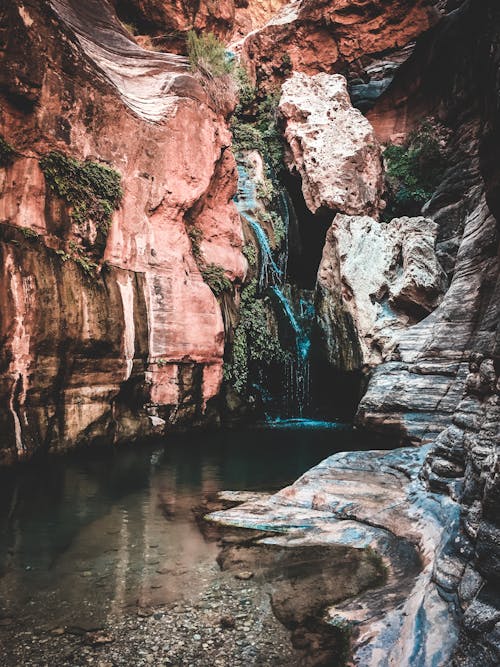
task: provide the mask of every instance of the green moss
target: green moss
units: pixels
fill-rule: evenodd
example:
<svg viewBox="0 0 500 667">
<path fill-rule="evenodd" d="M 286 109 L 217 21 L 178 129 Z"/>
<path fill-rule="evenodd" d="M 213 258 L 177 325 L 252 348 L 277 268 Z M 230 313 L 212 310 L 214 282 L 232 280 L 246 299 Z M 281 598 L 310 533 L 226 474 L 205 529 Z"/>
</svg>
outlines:
<svg viewBox="0 0 500 667">
<path fill-rule="evenodd" d="M 212 290 L 215 296 L 220 296 L 224 291 L 228 292 L 232 291 L 232 283 L 225 275 L 224 268 L 218 265 L 212 263 L 204 266 L 201 270 L 201 272 L 203 279 L 209 286 Z"/>
<path fill-rule="evenodd" d="M 251 242 L 246 242 L 243 247 L 242 252 L 246 259 L 247 259 L 248 263 L 252 268 L 257 266 L 257 258 L 258 260 L 257 251 L 255 245 Z"/>
<path fill-rule="evenodd" d="M 257 150 L 262 154 L 271 165 L 275 171 L 279 172 L 283 167 L 283 158 L 284 154 L 282 133 L 279 124 L 278 105 L 282 90 L 277 89 L 258 101 L 254 89 L 244 89 L 244 94 L 240 96 L 240 101 L 232 118 L 231 127 L 233 135 L 233 145 L 236 151 Z"/>
<path fill-rule="evenodd" d="M 10 166 L 14 160 L 16 152 L 12 146 L 0 135 L 0 168 L 4 168 Z"/>
<path fill-rule="evenodd" d="M 89 277 L 94 278 L 96 277 L 99 265 L 86 255 L 83 249 L 74 242 L 70 242 L 70 253 L 60 249 L 55 251 L 58 256 L 60 257 L 63 262 L 72 261 Z"/>
<path fill-rule="evenodd" d="M 351 652 L 352 627 L 349 621 L 340 615 L 336 615 L 328 619 L 328 624 L 333 630 L 336 636 L 336 644 L 338 663 L 340 665 L 346 664 Z"/>
<path fill-rule="evenodd" d="M 274 185 L 271 179 L 265 177 L 264 179 L 257 182 L 256 190 L 256 194 L 257 198 L 263 201 L 267 206 L 271 203 L 275 193 Z"/>
<path fill-rule="evenodd" d="M 203 231 L 191 224 L 187 228 L 187 232 L 191 242 L 192 251 L 196 261 L 198 262 L 201 261 L 202 254 L 201 253 L 201 243 L 203 239 Z"/>
<path fill-rule="evenodd" d="M 30 228 L 26 227 L 20 227 L 21 231 L 24 237 L 27 239 L 35 240 L 39 238 L 39 235 L 35 231 Z"/>
<path fill-rule="evenodd" d="M 446 143 L 446 134 L 443 127 L 431 120 L 427 120 L 415 131 L 410 135 L 407 142 L 402 146 L 390 144 L 385 148 L 384 157 L 386 168 L 386 181 L 388 200 L 384 217 L 385 221 L 403 215 L 418 215 L 424 203 L 430 199 L 437 188 L 444 174 L 447 163 L 445 147 Z"/>
<path fill-rule="evenodd" d="M 40 165 L 49 188 L 66 202 L 71 208 L 71 220 L 77 225 L 82 225 L 92 219 L 99 230 L 106 234 L 109 228 L 113 211 L 118 208 L 122 197 L 121 178 L 119 173 L 105 165 L 90 161 L 81 162 L 59 152 L 52 152 L 40 159 Z"/>
<path fill-rule="evenodd" d="M 273 249 L 277 248 L 282 244 L 286 237 L 286 232 L 287 232 L 285 223 L 280 215 L 275 211 L 265 211 L 261 216 L 262 220 L 267 223 L 271 225 L 273 233 L 273 237 L 271 245 Z"/>
<path fill-rule="evenodd" d="M 368 546 L 365 550 L 365 554 L 368 562 L 373 566 L 376 571 L 377 575 L 377 584 L 381 585 L 387 582 L 389 572 L 387 566 L 380 555 L 375 550 Z"/>
<path fill-rule="evenodd" d="M 278 247 L 282 244 L 286 237 L 287 230 L 285 224 L 283 220 L 279 215 L 275 214 L 273 222 L 274 242 L 273 246 Z"/>
<path fill-rule="evenodd" d="M 245 68 L 238 64 L 235 69 L 235 76 L 238 84 L 239 100 L 239 109 L 246 108 L 253 104 L 255 97 L 255 88 L 252 84 Z"/>
<path fill-rule="evenodd" d="M 264 299 L 257 297 L 257 282 L 254 278 L 242 291 L 240 307 L 240 320 L 235 332 L 231 361 L 225 364 L 224 371 L 224 379 L 242 396 L 248 391 L 249 362 L 259 362 L 264 364 L 283 363 L 287 357 L 287 352 L 282 348 L 278 339 L 269 329 L 268 317 Z"/>
</svg>

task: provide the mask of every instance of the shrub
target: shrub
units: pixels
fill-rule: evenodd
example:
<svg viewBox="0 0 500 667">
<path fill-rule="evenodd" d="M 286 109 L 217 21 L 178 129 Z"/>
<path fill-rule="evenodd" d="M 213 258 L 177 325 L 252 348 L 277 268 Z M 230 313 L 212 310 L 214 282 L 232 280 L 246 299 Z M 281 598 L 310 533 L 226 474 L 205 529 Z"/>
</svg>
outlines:
<svg viewBox="0 0 500 667">
<path fill-rule="evenodd" d="M 283 167 L 284 152 L 282 135 L 279 124 L 278 105 L 282 90 L 276 89 L 259 101 L 256 98 L 254 89 L 251 97 L 246 89 L 244 97 L 240 95 L 240 102 L 232 119 L 231 127 L 233 134 L 233 144 L 236 151 L 251 150 L 258 150 L 266 159 L 275 171 L 279 172 Z"/>
<path fill-rule="evenodd" d="M 269 205 L 273 198 L 275 193 L 274 186 L 271 180 L 265 177 L 257 182 L 256 190 L 256 194 L 257 198 L 262 200 L 265 204 Z"/>
<path fill-rule="evenodd" d="M 187 227 L 187 232 L 191 242 L 192 251 L 194 257 L 197 262 L 202 259 L 200 245 L 203 238 L 203 234 L 202 230 L 198 228 L 191 224 Z"/>
<path fill-rule="evenodd" d="M 4 168 L 10 166 L 14 160 L 15 155 L 16 153 L 13 147 L 0 135 L 0 168 Z"/>
<path fill-rule="evenodd" d="M 446 142 L 447 136 L 444 129 L 432 120 L 427 120 L 416 130 L 410 134 L 406 143 L 401 146 L 391 144 L 386 147 L 384 153 L 384 159 L 386 167 L 386 182 L 388 198 L 388 204 L 384 218 L 389 219 L 403 215 L 418 215 L 424 203 L 429 200 L 437 188 L 446 168 Z"/>
<path fill-rule="evenodd" d="M 228 101 L 235 100 L 238 87 L 235 62 L 226 51 L 223 43 L 218 40 L 212 33 L 197 35 L 194 30 L 190 30 L 187 35 L 187 46 L 188 58 L 191 70 L 204 88 L 215 110 L 222 113 L 227 111 Z"/>
<path fill-rule="evenodd" d="M 240 307 L 240 320 L 235 332 L 231 361 L 224 366 L 224 379 L 230 383 L 237 393 L 244 395 L 247 389 L 250 362 L 258 362 L 266 364 L 277 363 L 283 363 L 287 358 L 287 353 L 282 347 L 277 337 L 273 335 L 269 328 L 267 312 L 264 299 L 257 297 L 257 280 L 253 279 L 242 291 Z"/>
<path fill-rule="evenodd" d="M 287 231 L 285 223 L 281 217 L 275 213 L 272 215 L 273 219 L 274 247 L 278 247 L 282 244 L 286 237 Z"/>
<path fill-rule="evenodd" d="M 225 291 L 229 292 L 232 291 L 232 283 L 225 275 L 223 267 L 212 263 L 205 266 L 200 270 L 204 281 L 209 285 L 216 297 L 219 296 Z"/>
<path fill-rule="evenodd" d="M 197 35 L 194 30 L 190 30 L 187 35 L 187 46 L 189 63 L 192 71 L 208 75 L 212 77 L 220 77 L 232 73 L 235 67 L 234 64 L 227 54 L 223 43 L 212 33 Z"/>
<path fill-rule="evenodd" d="M 32 229 L 28 227 L 21 227 L 20 229 L 24 237 L 27 239 L 35 240 L 39 238 L 39 234 Z"/>
<path fill-rule="evenodd" d="M 122 197 L 121 178 L 119 173 L 107 166 L 91 161 L 82 162 L 58 152 L 52 152 L 40 159 L 40 165 L 49 188 L 66 202 L 71 208 L 71 220 L 77 225 L 82 225 L 89 220 L 93 220 L 100 231 L 106 234 L 109 228 L 113 211 L 118 208 Z"/>
<path fill-rule="evenodd" d="M 246 242 L 243 247 L 242 252 L 251 267 L 255 267 L 257 264 L 257 251 L 255 245 L 251 242 Z"/>
<path fill-rule="evenodd" d="M 275 211 L 265 211 L 261 216 L 262 221 L 271 225 L 273 233 L 273 238 L 270 246 L 274 249 L 278 248 L 282 243 L 286 237 L 287 230 L 285 223 L 280 215 Z"/>
</svg>

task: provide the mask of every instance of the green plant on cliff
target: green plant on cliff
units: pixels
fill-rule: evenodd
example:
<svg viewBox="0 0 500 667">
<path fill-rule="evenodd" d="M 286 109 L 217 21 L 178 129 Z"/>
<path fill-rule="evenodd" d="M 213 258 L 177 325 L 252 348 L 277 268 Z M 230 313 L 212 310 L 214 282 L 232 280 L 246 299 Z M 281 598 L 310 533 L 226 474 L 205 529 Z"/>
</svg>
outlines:
<svg viewBox="0 0 500 667">
<path fill-rule="evenodd" d="M 60 249 L 54 251 L 60 257 L 63 262 L 72 261 L 89 277 L 94 278 L 96 277 L 99 265 L 86 255 L 83 249 L 76 244 L 73 240 L 69 245 L 70 252 Z"/>
<path fill-rule="evenodd" d="M 242 251 L 243 254 L 247 260 L 250 267 L 256 267 L 257 265 L 258 256 L 256 248 L 253 242 L 249 241 L 244 244 Z"/>
<path fill-rule="evenodd" d="M 193 72 L 200 72 L 212 77 L 221 77 L 233 73 L 235 65 L 231 59 L 229 58 L 224 45 L 213 33 L 202 34 L 198 35 L 194 30 L 190 30 L 187 34 L 187 48 L 190 67 Z"/>
<path fill-rule="evenodd" d="M 283 218 L 275 211 L 265 211 L 259 215 L 263 222 L 269 224 L 272 229 L 272 238 L 270 239 L 270 243 L 273 250 L 281 246 L 286 237 L 287 230 Z"/>
<path fill-rule="evenodd" d="M 10 166 L 14 159 L 16 153 L 14 148 L 0 135 L 0 168 L 4 168 Z"/>
<path fill-rule="evenodd" d="M 20 229 L 22 233 L 25 238 L 31 240 L 35 240 L 39 238 L 39 234 L 35 231 L 32 229 L 28 227 L 20 227 Z"/>
<path fill-rule="evenodd" d="M 119 207 L 122 196 L 121 178 L 120 174 L 108 166 L 88 160 L 82 162 L 59 152 L 54 151 L 40 159 L 40 165 L 47 183 L 51 190 L 67 203 L 71 208 L 71 220 L 77 225 L 82 225 L 91 220 L 96 224 L 98 230 L 106 234 L 109 228 L 113 211 Z"/>
<path fill-rule="evenodd" d="M 252 94 L 247 88 L 243 97 L 240 93 L 240 101 L 236 109 L 231 122 L 231 127 L 233 135 L 233 145 L 236 151 L 257 150 L 263 155 L 277 173 L 283 168 L 283 158 L 284 154 L 283 139 L 279 121 L 278 105 L 282 90 L 278 88 L 261 98 L 257 98 L 257 93 L 254 89 Z"/>
<path fill-rule="evenodd" d="M 278 339 L 269 329 L 268 317 L 264 299 L 257 297 L 257 280 L 255 279 L 242 289 L 240 308 L 240 320 L 235 332 L 233 344 L 231 361 L 225 364 L 224 371 L 224 378 L 239 394 L 244 395 L 247 389 L 249 370 L 249 363 L 253 361 L 268 364 L 275 362 L 280 364 L 287 359 L 287 352 L 282 348 Z"/>
<path fill-rule="evenodd" d="M 203 279 L 209 286 L 217 297 L 219 296 L 224 292 L 232 292 L 232 284 L 225 274 L 224 268 L 218 265 L 213 263 L 202 266 L 201 271 Z"/>
<path fill-rule="evenodd" d="M 192 224 L 187 225 L 187 231 L 191 244 L 192 252 L 195 259 L 198 264 L 202 259 L 201 246 L 201 242 L 203 239 L 203 234 L 202 230 L 196 227 Z"/>
<path fill-rule="evenodd" d="M 239 85 L 237 79 L 235 59 L 226 50 L 223 43 L 212 33 L 199 35 L 192 29 L 187 35 L 187 53 L 191 70 L 206 92 L 213 108 L 219 113 L 226 114 L 232 107 L 236 98 Z"/>
<path fill-rule="evenodd" d="M 384 160 L 386 167 L 387 207 L 383 219 L 388 220 L 403 215 L 418 215 L 424 203 L 430 199 L 440 183 L 447 165 L 446 146 L 447 134 L 444 128 L 431 119 L 427 119 L 420 127 L 410 134 L 405 144 L 401 145 L 388 144 L 384 152 Z"/>
</svg>

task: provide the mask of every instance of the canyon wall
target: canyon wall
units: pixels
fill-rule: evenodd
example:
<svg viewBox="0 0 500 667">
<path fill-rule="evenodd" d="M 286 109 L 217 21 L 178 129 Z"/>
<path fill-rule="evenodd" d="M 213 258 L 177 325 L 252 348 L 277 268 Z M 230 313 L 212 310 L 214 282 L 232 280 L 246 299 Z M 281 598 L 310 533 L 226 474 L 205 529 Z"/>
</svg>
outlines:
<svg viewBox="0 0 500 667">
<path fill-rule="evenodd" d="M 220 390 L 225 335 L 220 305 L 202 276 L 199 265 L 220 267 L 229 281 L 241 282 L 246 270 L 239 217 L 232 201 L 238 177 L 230 149 L 231 137 L 224 118 L 211 109 L 210 102 L 200 85 L 189 75 L 185 58 L 144 51 L 133 42 L 117 21 L 109 2 L 54 0 L 50 2 L 2 3 L 0 16 L 7 47 L 2 53 L 0 90 L 2 147 L 0 219 L 2 277 L 0 293 L 2 439 L 0 454 L 2 462 L 25 458 L 40 450 L 62 450 L 82 443 L 123 440 L 165 431 L 172 422 L 210 420 L 207 404 Z M 99 228 L 97 211 L 84 209 L 75 198 L 74 181 L 86 174 L 85 167 L 119 179 L 123 194 L 108 229 Z"/>
<path fill-rule="evenodd" d="M 498 356 L 498 167 L 492 158 L 497 144 L 496 92 L 498 88 L 496 43 L 498 26 L 497 10 L 492 3 L 475 4 L 467 2 L 443 19 L 438 26 L 419 41 L 413 55 L 400 69 L 392 85 L 368 115 L 381 141 L 410 131 L 424 118 L 435 116 L 452 129 L 448 168 L 439 187 L 424 209 L 424 214 L 437 224 L 436 254 L 449 279 L 449 286 L 437 309 L 399 338 L 399 358 L 376 368 L 367 393 L 359 408 L 359 420 L 373 428 L 395 428 L 408 437 L 428 438 L 436 435 L 448 426 L 464 391 L 471 353 L 478 352 L 490 357 Z M 460 50 L 450 48 L 457 43 L 463 44 Z"/>
</svg>

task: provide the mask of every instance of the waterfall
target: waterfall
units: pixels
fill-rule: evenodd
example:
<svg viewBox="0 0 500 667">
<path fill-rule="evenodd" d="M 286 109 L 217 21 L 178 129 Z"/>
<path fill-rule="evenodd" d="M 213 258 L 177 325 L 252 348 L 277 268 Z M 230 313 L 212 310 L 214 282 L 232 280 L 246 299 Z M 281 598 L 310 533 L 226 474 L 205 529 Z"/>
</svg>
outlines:
<svg viewBox="0 0 500 667">
<path fill-rule="evenodd" d="M 259 290 L 262 291 L 269 285 L 281 281 L 282 277 L 282 272 L 276 263 L 270 245 L 268 237 L 264 230 L 254 215 L 256 209 L 258 208 L 255 185 L 246 169 L 241 163 L 238 167 L 239 180 L 238 185 L 238 193 L 235 199 L 238 209 L 243 218 L 249 223 L 255 235 L 259 249 L 260 257 Z"/>
<path fill-rule="evenodd" d="M 285 226 L 286 234 L 278 260 L 274 257 L 268 236 L 257 218 L 257 213 L 260 209 L 255 184 L 245 164 L 240 161 L 238 168 L 239 179 L 238 190 L 235 200 L 240 215 L 246 220 L 253 232 L 259 249 L 260 263 L 258 281 L 260 293 L 267 289 L 275 296 L 276 304 L 284 321 L 286 322 L 294 341 L 292 357 L 286 362 L 286 389 L 283 396 L 286 411 L 289 415 L 302 417 L 307 406 L 310 392 L 309 353 L 311 344 L 308 333 L 301 325 L 299 320 L 304 316 L 302 299 L 300 305 L 302 317 L 297 319 L 289 299 L 285 295 L 282 288 L 286 275 L 288 255 L 288 230 L 290 219 L 290 205 L 286 192 L 280 189 L 277 197 L 280 215 Z"/>
<path fill-rule="evenodd" d="M 258 221 L 245 213 L 241 214 L 251 226 L 255 234 L 259 246 L 260 258 L 259 286 L 260 292 L 267 286 L 281 280 L 282 274 L 273 257 L 268 238 Z"/>
<path fill-rule="evenodd" d="M 304 411 L 308 404 L 308 398 L 310 394 L 310 381 L 309 354 L 311 343 L 310 339 L 307 333 L 299 323 L 292 309 L 289 301 L 285 296 L 280 288 L 272 285 L 271 290 L 277 298 L 283 313 L 292 330 L 295 340 L 295 354 L 288 366 L 288 377 L 289 381 L 287 386 L 288 402 L 291 406 L 296 406 L 299 418 L 303 416 Z"/>
</svg>

